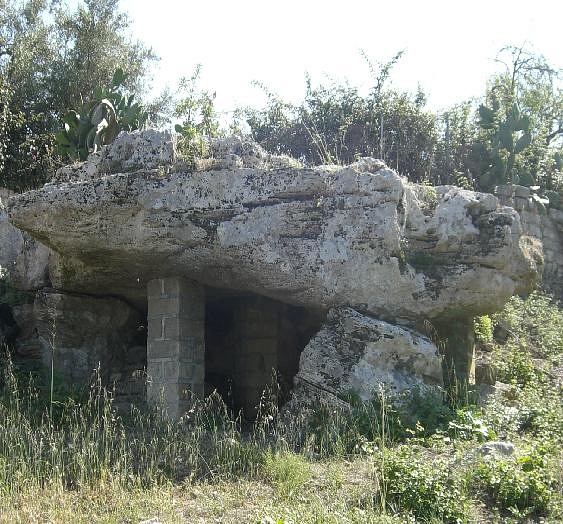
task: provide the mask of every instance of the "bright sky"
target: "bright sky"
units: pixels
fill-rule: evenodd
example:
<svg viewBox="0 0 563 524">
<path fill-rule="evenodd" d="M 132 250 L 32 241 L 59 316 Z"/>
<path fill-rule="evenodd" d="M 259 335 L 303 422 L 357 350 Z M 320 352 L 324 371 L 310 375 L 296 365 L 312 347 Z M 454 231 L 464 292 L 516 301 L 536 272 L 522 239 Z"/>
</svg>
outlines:
<svg viewBox="0 0 563 524">
<path fill-rule="evenodd" d="M 360 53 L 361 48 L 373 62 L 385 61 L 403 48 L 407 51 L 394 70 L 392 78 L 394 87 L 415 91 L 419 83 L 428 94 L 430 108 L 440 109 L 483 92 L 487 78 L 501 66 L 492 60 L 503 45 L 529 43 L 555 66 L 563 67 L 561 27 L 563 3 L 552 0 L 473 0 L 469 1 L 343 0 L 337 2 L 333 0 L 195 0 L 122 0 L 121 5 L 134 21 L 132 31 L 162 58 L 154 73 L 154 94 L 167 84 L 174 89 L 180 76 L 189 76 L 198 62 L 203 65 L 201 86 L 217 91 L 217 109 L 224 111 L 247 105 L 260 106 L 265 101 L 261 91 L 251 85 L 251 80 L 258 80 L 283 97 L 297 102 L 304 92 L 304 74 L 309 71 L 314 84 L 329 78 L 349 80 L 352 84 L 366 88 L 370 86 L 370 71 Z"/>
</svg>

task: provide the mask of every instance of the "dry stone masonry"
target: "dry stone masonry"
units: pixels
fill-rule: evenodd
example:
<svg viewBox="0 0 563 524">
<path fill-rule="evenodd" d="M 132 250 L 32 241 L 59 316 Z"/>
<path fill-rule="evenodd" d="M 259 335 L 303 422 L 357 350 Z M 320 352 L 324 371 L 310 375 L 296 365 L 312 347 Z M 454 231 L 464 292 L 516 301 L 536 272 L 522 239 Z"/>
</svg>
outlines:
<svg viewBox="0 0 563 524">
<path fill-rule="evenodd" d="M 445 186 L 435 188 L 410 184 L 378 160 L 365 158 L 349 166 L 302 167 L 292 159 L 270 155 L 257 145 L 237 138 L 219 139 L 211 143 L 212 157 L 198 161 L 195 171 L 176 157 L 172 135 L 151 130 L 120 135 L 116 141 L 81 164 L 63 167 L 44 188 L 11 197 L 8 206 L 9 221 L 0 215 L 0 239 L 13 247 L 1 262 L 14 272 L 35 260 L 42 261 L 26 273 L 36 275 L 26 289 L 72 297 L 85 296 L 104 304 L 100 319 L 118 303 L 140 321 L 135 333 L 146 337 L 146 347 L 135 366 L 148 374 L 147 396 L 151 402 L 163 398 L 172 417 L 180 416 L 188 407 L 191 394 L 202 395 L 214 386 L 251 417 L 274 370 L 290 386 L 295 377 L 294 399 L 332 396 L 337 398 L 351 389 L 365 399 L 381 385 L 394 391 L 442 384 L 442 364 L 467 378 L 472 375 L 471 317 L 500 309 L 512 294 L 531 290 L 542 267 L 542 245 L 513 208 L 502 205 L 496 196 Z M 68 355 L 99 355 L 130 353 L 135 340 L 93 344 L 71 334 L 82 327 L 65 325 L 69 339 L 81 340 Z M 446 352 L 441 356 L 423 326 L 438 325 Z"/>
<path fill-rule="evenodd" d="M 148 382 L 147 395 L 149 401 L 158 402 L 161 396 L 172 417 L 177 418 L 189 409 L 190 395 L 204 396 L 204 337 L 205 293 L 202 285 L 196 282 L 192 282 L 180 277 L 153 279 L 148 284 L 147 296 L 148 302 L 147 365 Z"/>
<path fill-rule="evenodd" d="M 517 210 L 520 216 L 523 230 L 527 235 L 541 241 L 543 250 L 544 264 L 542 280 L 546 288 L 555 295 L 558 299 L 563 300 L 563 211 L 538 202 L 530 188 L 511 185 L 513 186 L 498 186 L 495 192 L 501 203 Z"/>
</svg>

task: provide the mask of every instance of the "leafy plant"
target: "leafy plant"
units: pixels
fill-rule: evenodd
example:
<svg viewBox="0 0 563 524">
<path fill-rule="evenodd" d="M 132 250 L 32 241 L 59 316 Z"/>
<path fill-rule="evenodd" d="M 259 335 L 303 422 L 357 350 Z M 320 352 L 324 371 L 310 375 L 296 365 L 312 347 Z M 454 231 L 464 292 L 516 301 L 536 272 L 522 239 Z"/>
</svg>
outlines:
<svg viewBox="0 0 563 524">
<path fill-rule="evenodd" d="M 475 439 L 481 442 L 496 438 L 496 433 L 489 427 L 487 425 L 482 418 L 473 413 L 471 409 L 461 409 L 457 410 L 455 419 L 448 422 L 448 433 L 452 438 L 462 440 L 471 440 Z"/>
<path fill-rule="evenodd" d="M 491 319 L 487 314 L 483 316 L 477 317 L 474 318 L 474 329 L 475 337 L 478 342 L 485 343 L 489 343 L 493 341 L 493 323 Z"/>
<path fill-rule="evenodd" d="M 64 158 L 75 160 L 85 160 L 91 152 L 95 152 L 104 145 L 111 143 L 121 131 L 130 131 L 141 128 L 147 120 L 148 116 L 142 106 L 134 101 L 134 95 L 126 95 L 123 91 L 123 85 L 128 75 L 121 69 L 117 69 L 114 74 L 109 88 L 98 87 L 94 91 L 90 100 L 84 104 L 78 111 L 70 111 L 63 117 L 64 127 L 55 136 L 59 154 Z"/>
<path fill-rule="evenodd" d="M 482 188 L 490 188 L 500 184 L 522 182 L 513 170 L 516 156 L 523 152 L 531 143 L 530 116 L 522 114 L 516 101 L 504 116 L 498 98 L 493 95 L 491 108 L 481 103 L 478 110 L 480 115 L 479 126 L 484 130 L 491 130 L 491 134 L 488 140 L 477 142 L 474 146 L 474 155 L 478 156 L 483 168 L 479 181 Z"/>
<path fill-rule="evenodd" d="M 54 136 L 63 124 L 63 117 L 70 110 L 82 107 L 85 96 L 93 92 L 96 86 L 109 85 L 117 64 L 126 64 L 128 73 L 127 88 L 140 95 L 148 66 L 155 58 L 153 52 L 130 35 L 130 17 L 120 9 L 120 2 L 115 0 L 86 0 L 78 2 L 34 0 L 34 1 L 5 0 L 1 2 L 0 13 L 0 185 L 18 191 L 25 191 L 42 186 L 61 162 Z"/>
<path fill-rule="evenodd" d="M 207 140 L 219 135 L 219 122 L 214 107 L 215 93 L 200 89 L 198 85 L 201 73 L 201 65 L 197 65 L 191 77 L 181 79 L 179 89 L 183 96 L 177 103 L 174 112 L 175 117 L 179 118 L 183 121 L 175 126 L 175 130 L 180 136 L 178 147 L 179 151 L 189 163 L 193 163 L 196 157 L 203 157 L 207 152 Z"/>
<path fill-rule="evenodd" d="M 280 497 L 284 498 L 288 498 L 300 490 L 311 477 L 311 472 L 310 467 L 303 457 L 290 453 L 286 453 L 280 454 L 270 451 L 265 454 L 264 471 L 267 477 L 274 485 Z"/>
<path fill-rule="evenodd" d="M 541 515 L 546 513 L 553 493 L 551 487 L 553 480 L 550 473 L 545 466 L 544 452 L 540 449 L 536 449 L 527 454 L 513 459 L 484 461 L 479 464 L 474 474 L 474 478 L 482 487 L 486 489 L 500 509 L 508 511 L 520 518 L 531 514 Z"/>
<path fill-rule="evenodd" d="M 420 452 L 402 445 L 398 450 L 389 452 L 385 464 L 385 477 L 387 485 L 387 499 L 391 510 L 403 512 L 412 515 L 418 520 L 423 522 L 436 521 L 452 523 L 465 522 L 468 516 L 468 503 L 465 488 L 459 478 L 452 474 L 446 461 L 439 457 L 425 456 Z"/>
</svg>

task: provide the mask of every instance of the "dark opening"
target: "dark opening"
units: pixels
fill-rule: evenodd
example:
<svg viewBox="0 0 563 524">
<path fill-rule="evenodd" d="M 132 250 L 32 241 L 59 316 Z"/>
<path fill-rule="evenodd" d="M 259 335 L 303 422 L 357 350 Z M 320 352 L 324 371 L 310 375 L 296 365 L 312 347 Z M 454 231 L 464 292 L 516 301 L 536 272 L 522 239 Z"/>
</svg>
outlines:
<svg viewBox="0 0 563 524">
<path fill-rule="evenodd" d="M 206 289 L 205 361 L 206 395 L 216 390 L 234 412 L 242 411 L 244 416 L 250 419 L 254 417 L 263 391 L 272 381 L 275 373 L 280 389 L 280 404 L 287 400 L 293 384 L 293 378 L 297 372 L 301 353 L 309 341 L 318 331 L 324 319 L 324 315 L 253 294 L 235 295 L 231 292 L 210 288 Z"/>
</svg>

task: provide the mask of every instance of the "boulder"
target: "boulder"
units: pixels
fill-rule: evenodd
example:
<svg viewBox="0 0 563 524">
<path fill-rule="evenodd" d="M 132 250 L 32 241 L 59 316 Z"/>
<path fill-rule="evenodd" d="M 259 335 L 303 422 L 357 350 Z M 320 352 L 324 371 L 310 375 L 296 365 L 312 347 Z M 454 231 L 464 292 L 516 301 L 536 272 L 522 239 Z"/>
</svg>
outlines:
<svg viewBox="0 0 563 524">
<path fill-rule="evenodd" d="M 442 384 L 442 374 L 441 359 L 436 346 L 431 340 L 409 329 L 396 326 L 361 314 L 350 308 L 334 308 L 329 313 L 326 321 L 301 354 L 298 374 L 295 378 L 295 388 L 293 402 L 306 403 L 316 398 L 327 400 L 342 399 L 352 392 L 365 402 L 379 394 L 380 388 L 392 396 L 414 388 L 422 389 Z"/>
<path fill-rule="evenodd" d="M 216 150 L 245 159 L 229 170 L 177 171 L 170 136 L 152 131 L 123 136 L 99 154 L 106 160 L 92 159 L 92 164 L 105 166 L 97 170 L 84 164 L 73 167 L 76 172 L 89 171 L 89 176 L 66 177 L 72 181 L 47 184 L 41 189 L 18 195 L 9 201 L 10 222 L 46 244 L 61 256 L 51 266 L 51 282 L 56 289 L 72 292 L 117 295 L 141 305 L 146 301 L 146 283 L 156 277 L 183 276 L 222 289 L 249 291 L 295 305 L 323 311 L 344 305 L 373 316 L 389 320 L 469 316 L 498 310 L 512 294 L 531 288 L 542 260 L 536 244 L 522 233 L 518 214 L 511 208 L 500 206 L 495 196 L 445 186 L 434 188 L 410 184 L 378 160 L 368 158 L 346 167 L 294 168 L 239 167 L 246 165 L 264 165 L 261 151 L 246 154 L 242 143 Z M 144 152 L 123 144 L 158 144 Z"/>
</svg>

